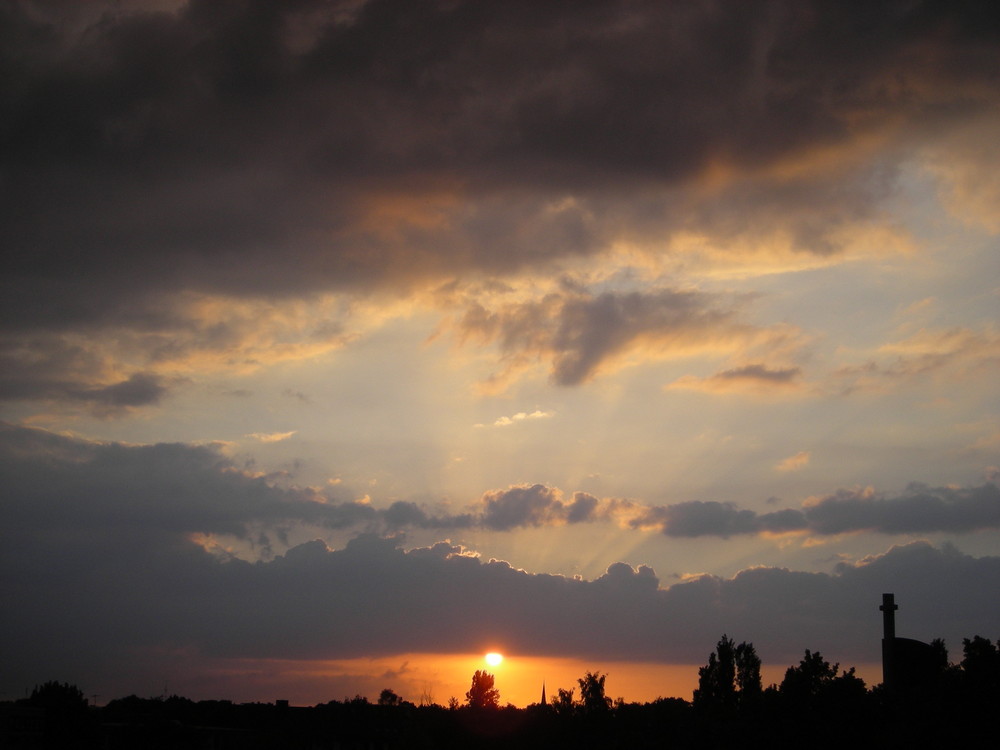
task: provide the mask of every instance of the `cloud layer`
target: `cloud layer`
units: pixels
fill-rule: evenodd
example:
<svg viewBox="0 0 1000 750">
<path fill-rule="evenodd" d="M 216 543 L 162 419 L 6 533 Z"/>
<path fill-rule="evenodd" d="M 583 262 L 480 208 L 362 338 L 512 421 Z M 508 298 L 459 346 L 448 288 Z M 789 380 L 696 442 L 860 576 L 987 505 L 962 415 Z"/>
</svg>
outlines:
<svg viewBox="0 0 1000 750">
<path fill-rule="evenodd" d="M 1000 616 L 994 592 L 1000 584 L 1000 557 L 970 558 L 953 548 L 915 542 L 851 563 L 841 563 L 831 575 L 761 566 L 729 578 L 703 575 L 664 579 L 648 566 L 613 563 L 594 581 L 524 571 L 446 541 L 405 551 L 401 538 L 363 532 L 339 550 L 317 540 L 271 552 L 294 524 L 347 527 L 475 527 L 501 532 L 516 528 L 630 517 L 674 537 L 796 531 L 830 534 L 870 528 L 886 533 L 997 527 L 1000 496 L 993 484 L 964 491 L 912 487 L 900 497 L 841 492 L 801 508 L 760 515 L 718 503 L 687 503 L 653 509 L 578 493 L 566 501 L 558 490 L 535 484 L 487 493 L 478 512 L 438 519 L 411 503 L 398 502 L 383 511 L 358 502 L 334 503 L 309 490 L 281 489 L 274 480 L 239 470 L 212 448 L 172 444 L 141 446 L 92 443 L 31 429 L 4 426 L 0 434 L 4 521 L 0 535 L 0 582 L 9 598 L 0 633 L 8 679 L 30 681 L 57 669 L 61 675 L 116 668 L 143 684 L 155 684 L 157 666 L 172 653 L 199 654 L 216 659 L 329 659 L 411 652 L 444 653 L 477 652 L 490 643 L 516 653 L 585 658 L 689 663 L 701 659 L 723 631 L 754 641 L 767 660 L 794 660 L 805 646 L 835 653 L 840 660 L 875 661 L 878 651 L 877 601 L 883 591 L 895 591 L 925 638 L 989 632 Z M 254 545 L 262 557 L 254 563 L 226 551 L 217 540 L 228 535 Z"/>
<path fill-rule="evenodd" d="M 413 528 L 452 530 L 479 528 L 494 531 L 579 523 L 613 522 L 624 528 L 656 530 L 669 537 L 721 537 L 792 533 L 818 536 L 870 532 L 888 535 L 972 532 L 1000 528 L 1000 489 L 992 482 L 969 488 L 931 487 L 915 483 L 896 496 L 869 489 L 844 490 L 805 501 L 802 506 L 763 513 L 716 501 L 689 501 L 660 506 L 627 499 L 603 498 L 577 490 L 568 499 L 560 489 L 541 484 L 513 486 L 486 492 L 461 514 L 442 514 L 403 499 L 378 509 L 368 501 L 346 500 L 311 488 L 285 487 L 281 477 L 261 475 L 241 470 L 211 446 L 101 444 L 0 423 L 0 455 L 9 493 L 8 512 L 16 520 L 32 524 L 53 516 L 79 528 L 131 525 L 163 531 L 231 535 L 246 538 L 254 524 L 313 524 L 334 529 L 355 528 L 381 534 Z M 68 488 L 80 502 L 65 506 Z"/>
<path fill-rule="evenodd" d="M 655 255 L 684 251 L 685 243 L 732 255 L 782 251 L 802 256 L 835 257 L 868 228 L 893 231 L 879 211 L 899 163 L 933 146 L 933 163 L 952 165 L 943 177 L 953 195 L 965 194 L 979 161 L 956 133 L 986 133 L 997 106 L 997 44 L 987 3 L 889 3 L 863 9 L 826 0 L 678 5 L 649 2 L 557 5 L 380 0 L 358 3 L 296 2 L 214 3 L 196 0 L 146 12 L 143 5 L 93 4 L 82 10 L 29 2 L 3 5 L 5 87 L 0 95 L 4 258 L 0 342 L 5 371 L 0 398 L 78 400 L 121 409 L 155 403 L 163 394 L 163 359 L 236 363 L 267 350 L 293 330 L 286 357 L 337 347 L 342 316 L 315 330 L 269 323 L 265 331 L 240 325 L 240 302 L 386 289 L 403 296 L 425 285 L 551 268 L 628 245 Z M 511 335 L 510 318 L 498 324 L 517 351 L 540 346 L 552 353 L 552 379 L 569 386 L 591 378 L 601 362 L 641 338 L 669 346 L 683 317 L 689 336 L 725 313 L 705 309 L 698 299 L 674 292 L 644 297 L 604 295 L 564 301 L 557 328 L 531 344 Z M 750 362 L 717 377 L 711 385 L 793 376 L 792 370 Z M 130 341 L 129 355 L 105 346 L 111 338 Z"/>
</svg>

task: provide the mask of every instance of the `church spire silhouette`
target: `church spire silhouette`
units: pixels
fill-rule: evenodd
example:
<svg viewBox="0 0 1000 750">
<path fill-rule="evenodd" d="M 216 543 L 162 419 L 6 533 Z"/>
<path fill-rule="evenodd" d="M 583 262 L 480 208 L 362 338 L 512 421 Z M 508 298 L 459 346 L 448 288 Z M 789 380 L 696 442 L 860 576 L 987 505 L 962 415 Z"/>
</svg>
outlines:
<svg viewBox="0 0 1000 750">
<path fill-rule="evenodd" d="M 546 692 L 544 679 L 543 681 L 540 705 L 547 706 Z"/>
</svg>

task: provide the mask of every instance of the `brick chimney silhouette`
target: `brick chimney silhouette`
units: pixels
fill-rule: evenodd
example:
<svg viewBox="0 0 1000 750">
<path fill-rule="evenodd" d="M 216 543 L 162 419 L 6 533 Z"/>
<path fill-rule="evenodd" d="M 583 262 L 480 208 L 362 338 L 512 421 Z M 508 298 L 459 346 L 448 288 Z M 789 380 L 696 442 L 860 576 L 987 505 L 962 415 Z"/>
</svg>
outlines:
<svg viewBox="0 0 1000 750">
<path fill-rule="evenodd" d="M 888 691 L 894 690 L 896 686 L 895 673 L 895 644 L 896 640 L 895 629 L 895 613 L 898 608 L 894 601 L 894 593 L 882 593 L 882 604 L 879 608 L 883 614 L 882 664 L 883 668 L 883 684 Z"/>
</svg>

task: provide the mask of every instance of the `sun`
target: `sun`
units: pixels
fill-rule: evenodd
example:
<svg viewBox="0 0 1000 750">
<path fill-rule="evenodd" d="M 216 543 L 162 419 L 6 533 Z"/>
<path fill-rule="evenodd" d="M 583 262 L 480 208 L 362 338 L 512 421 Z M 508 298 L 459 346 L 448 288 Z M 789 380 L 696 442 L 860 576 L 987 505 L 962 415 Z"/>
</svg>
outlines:
<svg viewBox="0 0 1000 750">
<path fill-rule="evenodd" d="M 501 664 L 504 658 L 502 654 L 495 652 L 490 652 L 485 655 L 485 660 L 488 665 L 492 667 L 495 667 Z"/>
</svg>

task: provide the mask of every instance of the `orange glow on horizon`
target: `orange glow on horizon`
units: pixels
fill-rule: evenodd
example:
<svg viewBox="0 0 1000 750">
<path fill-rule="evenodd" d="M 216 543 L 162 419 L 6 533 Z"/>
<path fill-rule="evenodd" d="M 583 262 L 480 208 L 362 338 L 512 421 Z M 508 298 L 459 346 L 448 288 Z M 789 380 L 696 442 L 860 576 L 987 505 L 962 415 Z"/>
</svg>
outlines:
<svg viewBox="0 0 1000 750">
<path fill-rule="evenodd" d="M 189 684 L 185 681 L 192 671 L 179 659 L 176 672 L 169 675 L 171 687 L 181 695 L 195 700 L 224 698 L 240 702 L 288 699 L 294 705 L 310 706 L 332 700 L 343 701 L 360 694 L 375 702 L 381 690 L 388 687 L 411 703 L 447 705 L 451 697 L 463 705 L 475 671 L 483 669 L 484 653 L 464 655 L 408 653 L 382 657 L 326 661 L 247 659 L 198 659 L 198 664 L 209 675 Z M 578 678 L 595 671 L 607 675 L 606 689 L 608 698 L 643 704 L 661 697 L 676 697 L 691 701 L 701 664 L 671 664 L 616 662 L 517 655 L 503 657 L 502 668 L 494 672 L 501 705 L 527 706 L 539 702 L 543 683 L 550 698 L 561 688 L 574 691 L 574 697 L 579 698 Z M 881 664 L 856 664 L 857 673 L 870 686 L 881 681 Z M 773 664 L 762 668 L 763 686 L 780 682 L 788 665 Z"/>
</svg>

